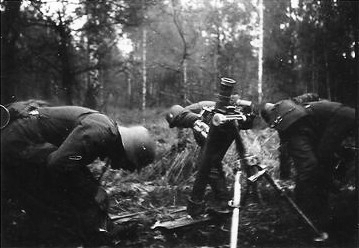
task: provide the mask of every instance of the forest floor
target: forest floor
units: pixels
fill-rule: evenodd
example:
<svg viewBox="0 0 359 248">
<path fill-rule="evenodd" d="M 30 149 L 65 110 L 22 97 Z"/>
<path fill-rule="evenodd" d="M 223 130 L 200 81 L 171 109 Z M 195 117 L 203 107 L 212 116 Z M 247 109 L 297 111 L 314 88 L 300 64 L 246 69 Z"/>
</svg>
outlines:
<svg viewBox="0 0 359 248">
<path fill-rule="evenodd" d="M 332 216 L 332 222 L 333 228 L 330 233 L 330 238 L 327 242 L 321 243 L 317 243 L 313 241 L 314 233 L 289 207 L 271 188 L 266 188 L 261 191 L 263 199 L 262 203 L 257 203 L 249 201 L 240 211 L 238 238 L 238 247 L 306 247 L 310 248 L 319 247 L 335 248 L 348 247 L 358 247 L 357 241 L 353 227 L 353 216 L 348 215 L 348 204 L 350 204 L 347 199 L 341 199 L 345 203 L 337 209 L 338 216 Z M 117 223 L 122 228 L 115 243 L 115 247 L 174 247 L 179 248 L 186 247 L 229 247 L 231 218 L 229 217 L 225 224 L 220 226 L 206 224 L 199 226 L 191 227 L 174 232 L 165 232 L 157 230 L 153 230 L 152 226 L 159 221 L 171 220 L 175 215 L 170 213 L 178 209 L 185 209 L 186 196 L 186 192 L 170 192 L 177 190 L 168 188 L 166 190 L 158 189 L 154 185 L 153 192 L 147 191 L 148 196 L 138 198 L 133 195 L 130 197 L 118 197 L 121 206 L 125 202 L 131 202 L 128 206 L 131 210 L 127 212 L 121 212 L 120 217 L 127 213 L 141 213 L 137 216 L 121 220 Z M 171 202 L 175 193 L 178 198 L 178 204 L 174 205 L 167 205 L 159 204 L 159 202 Z M 140 204 L 134 202 L 134 199 L 141 199 Z M 136 189 L 137 193 L 143 194 L 140 189 Z M 151 204 L 157 201 L 156 205 Z M 180 215 L 185 215 L 185 212 Z"/>
<path fill-rule="evenodd" d="M 229 217 L 225 224 L 219 226 L 215 225 L 204 225 L 192 227 L 176 232 L 165 232 L 151 229 L 156 222 L 172 220 L 179 216 L 187 215 L 184 210 L 191 187 L 182 185 L 167 185 L 154 181 L 140 182 L 136 180 L 129 180 L 118 186 L 112 186 L 107 189 L 113 190 L 111 205 L 111 214 L 120 216 L 116 224 L 120 227 L 115 247 L 173 247 L 177 248 L 192 247 L 229 247 L 231 218 Z M 248 199 L 245 205 L 240 210 L 238 238 L 238 247 L 314 247 L 340 248 L 358 247 L 355 230 L 355 213 L 349 211 L 355 203 L 353 192 L 341 192 L 341 194 L 331 195 L 332 210 L 330 239 L 324 243 L 317 243 L 313 241 L 315 234 L 276 192 L 272 187 L 262 181 L 259 185 L 261 199 L 260 203 L 252 197 Z M 213 197 L 209 188 L 206 201 L 210 204 Z M 286 185 L 289 189 L 293 188 L 293 181 L 287 181 Z M 133 213 L 137 214 L 132 217 L 125 217 Z M 172 213 L 179 209 L 179 213 L 173 215 Z"/>
</svg>

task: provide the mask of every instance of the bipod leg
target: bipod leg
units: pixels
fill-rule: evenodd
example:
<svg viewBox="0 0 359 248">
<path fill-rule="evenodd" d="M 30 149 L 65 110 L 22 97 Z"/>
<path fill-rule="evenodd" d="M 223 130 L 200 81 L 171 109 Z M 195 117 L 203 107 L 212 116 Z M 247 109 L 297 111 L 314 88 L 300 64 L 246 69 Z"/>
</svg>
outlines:
<svg viewBox="0 0 359 248">
<path fill-rule="evenodd" d="M 312 229 L 312 231 L 318 236 L 314 238 L 314 241 L 321 242 L 322 242 L 328 239 L 328 234 L 325 232 L 320 231 L 314 224 L 299 207 L 294 201 L 280 185 L 274 181 L 270 175 L 269 175 L 265 169 L 262 169 L 263 173 L 262 174 L 268 182 L 276 191 L 276 192 L 286 200 L 294 211 L 299 215 L 304 222 L 308 226 Z M 259 165 L 257 167 L 261 168 Z"/>
<path fill-rule="evenodd" d="M 246 178 L 246 186 L 245 184 L 246 189 L 244 194 L 241 200 L 241 206 L 245 206 L 247 202 L 247 199 L 251 196 L 249 195 L 253 195 L 254 201 L 260 204 L 262 204 L 262 197 L 259 190 L 258 185 L 259 184 L 255 181 L 250 180 L 250 178 L 254 175 L 258 174 L 256 173 L 252 173 L 252 171 L 250 169 L 246 168 L 247 169 L 245 173 L 247 175 Z"/>
<path fill-rule="evenodd" d="M 238 121 L 234 121 L 233 124 L 236 130 L 235 135 L 236 148 L 240 158 L 241 162 L 241 167 L 243 170 L 247 178 L 248 178 L 257 172 L 257 168 L 253 164 L 248 162 L 247 160 L 252 160 L 250 159 L 254 156 L 248 156 L 246 149 L 243 143 L 242 138 L 240 135 L 240 130 L 241 132 L 240 126 L 238 123 Z M 250 182 L 246 179 L 246 190 L 242 200 L 241 205 L 243 206 L 245 205 L 247 200 L 252 193 L 253 196 L 255 201 L 261 204 L 262 202 L 262 198 L 259 192 L 257 182 Z"/>
<path fill-rule="evenodd" d="M 253 181 L 249 180 L 250 176 L 256 175 L 258 172 L 258 170 L 253 166 L 249 166 L 248 164 L 247 168 L 248 172 L 246 173 L 247 175 L 247 188 L 249 192 L 249 194 L 252 194 L 253 196 L 254 201 L 260 204 L 262 204 L 262 197 L 259 190 L 257 181 Z"/>
<path fill-rule="evenodd" d="M 238 123 L 238 121 L 233 121 L 233 125 L 235 129 L 234 136 L 235 134 L 236 149 L 239 156 L 239 164 L 237 164 L 237 170 L 242 169 L 246 174 L 248 176 L 247 172 L 248 173 L 249 172 L 248 167 L 246 164 L 246 161 L 244 161 L 246 150 L 241 137 L 240 134 L 240 127 Z M 242 200 L 240 202 L 241 205 L 244 206 L 250 194 L 250 188 L 247 186 L 249 186 L 246 181 L 246 188 L 245 193 Z"/>
<path fill-rule="evenodd" d="M 230 244 L 230 248 L 236 248 L 237 246 L 238 237 L 239 217 L 240 202 L 241 194 L 241 186 L 240 182 L 241 172 L 238 168 L 235 173 L 234 192 L 234 196 L 233 200 L 229 205 L 234 208 L 232 213 L 231 232 Z"/>
</svg>

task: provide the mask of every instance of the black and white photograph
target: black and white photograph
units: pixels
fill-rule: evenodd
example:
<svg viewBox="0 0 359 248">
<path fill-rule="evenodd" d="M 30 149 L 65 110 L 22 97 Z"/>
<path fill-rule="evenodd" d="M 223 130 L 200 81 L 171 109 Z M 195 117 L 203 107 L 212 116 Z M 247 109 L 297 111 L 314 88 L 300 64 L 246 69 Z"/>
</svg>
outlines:
<svg viewBox="0 0 359 248">
<path fill-rule="evenodd" d="M 1 234 L 1 247 L 164 248 L 359 248 L 358 190 L 359 174 L 359 60 L 359 1 L 351 0 L 1 0 Z"/>
</svg>

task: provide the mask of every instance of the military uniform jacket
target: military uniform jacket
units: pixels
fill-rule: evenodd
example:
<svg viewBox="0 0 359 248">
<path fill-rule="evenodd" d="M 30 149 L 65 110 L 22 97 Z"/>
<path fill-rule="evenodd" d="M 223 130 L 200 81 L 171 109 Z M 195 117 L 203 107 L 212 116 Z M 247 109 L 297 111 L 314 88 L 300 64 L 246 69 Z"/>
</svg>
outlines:
<svg viewBox="0 0 359 248">
<path fill-rule="evenodd" d="M 116 123 L 106 116 L 94 110 L 82 107 L 74 106 L 62 106 L 58 107 L 43 107 L 31 112 L 27 118 L 19 119 L 13 122 L 2 131 L 2 146 L 4 149 L 4 155 L 14 160 L 18 159 L 25 160 L 39 160 L 39 158 L 46 159 L 47 165 L 51 168 L 56 168 L 68 169 L 79 166 L 86 165 L 92 162 L 98 157 L 102 158 L 109 157 L 113 162 L 112 166 L 116 168 L 120 160 L 125 154 L 120 135 L 118 131 Z"/>
<path fill-rule="evenodd" d="M 318 156 L 323 159 L 331 154 L 338 149 L 341 143 L 355 128 L 355 109 L 340 103 L 323 100 L 321 101 L 311 102 L 306 104 L 305 106 L 313 122 L 313 125 L 319 142 L 318 147 Z"/>
<path fill-rule="evenodd" d="M 188 128 L 192 128 L 194 124 L 195 121 L 201 119 L 200 114 L 204 107 L 213 107 L 215 106 L 215 102 L 211 101 L 200 101 L 200 102 L 189 105 L 184 108 L 183 111 L 175 116 L 170 124 L 170 127 Z"/>
</svg>

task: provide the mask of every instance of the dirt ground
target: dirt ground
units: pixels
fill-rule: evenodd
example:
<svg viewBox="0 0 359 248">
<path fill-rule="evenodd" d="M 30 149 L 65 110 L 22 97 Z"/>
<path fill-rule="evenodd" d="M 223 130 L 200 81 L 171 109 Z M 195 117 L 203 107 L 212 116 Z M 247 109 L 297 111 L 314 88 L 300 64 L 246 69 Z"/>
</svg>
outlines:
<svg viewBox="0 0 359 248">
<path fill-rule="evenodd" d="M 122 184 L 121 191 L 114 192 L 111 198 L 111 217 L 116 216 L 120 219 L 115 220 L 117 229 L 113 247 L 118 248 L 123 247 L 127 248 L 144 247 L 161 248 L 169 247 L 178 248 L 201 247 L 213 248 L 218 247 L 229 247 L 230 237 L 231 215 L 221 225 L 206 224 L 168 232 L 157 230 L 152 228 L 156 222 L 161 222 L 175 219 L 186 215 L 185 209 L 186 201 L 189 189 L 170 186 L 156 185 L 151 183 L 146 185 L 136 182 L 129 181 Z M 358 247 L 357 231 L 356 226 L 355 196 L 356 192 L 343 192 L 331 196 L 332 208 L 330 238 L 327 242 L 317 243 L 313 241 L 314 233 L 277 193 L 271 188 L 266 185 L 260 185 L 261 202 L 251 197 L 240 210 L 240 215 L 238 237 L 238 247 L 279 247 L 288 248 L 293 247 L 314 248 L 318 247 L 335 248 L 353 248 Z M 21 229 L 22 212 L 14 210 L 13 217 L 18 223 L 12 230 L 12 235 L 23 235 L 30 230 Z M 209 191 L 208 198 L 209 205 L 211 202 L 211 194 Z"/>
</svg>

